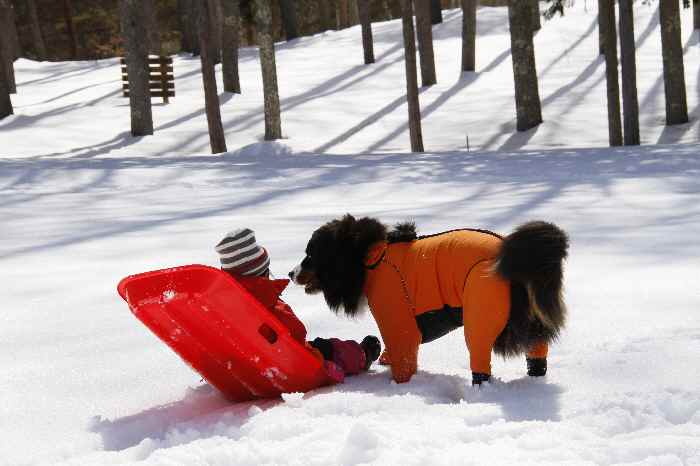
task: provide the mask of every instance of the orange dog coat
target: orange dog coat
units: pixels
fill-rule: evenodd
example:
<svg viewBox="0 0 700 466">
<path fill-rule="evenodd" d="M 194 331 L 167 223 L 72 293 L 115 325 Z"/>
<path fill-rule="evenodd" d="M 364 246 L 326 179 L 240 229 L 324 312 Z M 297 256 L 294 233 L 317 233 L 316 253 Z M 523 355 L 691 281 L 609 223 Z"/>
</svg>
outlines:
<svg viewBox="0 0 700 466">
<path fill-rule="evenodd" d="M 370 309 L 382 336 L 391 362 L 392 376 L 397 383 L 407 382 L 416 371 L 418 348 L 421 343 L 429 342 L 462 325 L 470 355 L 470 367 L 473 372 L 491 374 L 491 348 L 508 321 L 510 309 L 510 282 L 492 272 L 493 263 L 502 243 L 502 238 L 489 232 L 470 230 L 456 230 L 422 238 L 409 242 L 388 243 L 384 241 L 373 244 L 365 260 L 367 271 L 365 291 Z M 540 344 L 527 354 L 531 357 L 546 357 L 547 344 Z"/>
</svg>

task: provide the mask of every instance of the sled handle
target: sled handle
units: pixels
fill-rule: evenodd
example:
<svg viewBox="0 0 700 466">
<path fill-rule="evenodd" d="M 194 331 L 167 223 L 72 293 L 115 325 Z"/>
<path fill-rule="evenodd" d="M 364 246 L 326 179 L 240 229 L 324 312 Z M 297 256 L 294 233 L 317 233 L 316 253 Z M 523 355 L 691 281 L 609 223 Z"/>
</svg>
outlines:
<svg viewBox="0 0 700 466">
<path fill-rule="evenodd" d="M 258 331 L 270 344 L 274 344 L 278 338 L 277 332 L 264 322 L 259 328 Z"/>
</svg>

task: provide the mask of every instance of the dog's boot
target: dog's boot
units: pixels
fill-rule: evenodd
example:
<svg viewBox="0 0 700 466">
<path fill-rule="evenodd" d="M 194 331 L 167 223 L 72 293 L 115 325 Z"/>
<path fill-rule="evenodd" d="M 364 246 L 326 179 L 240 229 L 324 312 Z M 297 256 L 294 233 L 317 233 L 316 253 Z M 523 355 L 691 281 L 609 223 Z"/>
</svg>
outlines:
<svg viewBox="0 0 700 466">
<path fill-rule="evenodd" d="M 490 379 L 490 374 L 480 373 L 476 372 L 472 372 L 472 384 L 473 386 L 482 384 L 482 382 L 488 382 Z"/>
<path fill-rule="evenodd" d="M 366 361 L 365 370 L 366 370 L 370 367 L 371 363 L 378 359 L 380 355 L 381 351 L 381 344 L 378 338 L 372 335 L 369 335 L 364 338 L 360 344 L 365 353 L 365 357 Z"/>
<path fill-rule="evenodd" d="M 547 367 L 547 358 L 526 358 L 527 366 L 527 372 L 528 376 L 539 377 L 546 375 Z"/>
</svg>

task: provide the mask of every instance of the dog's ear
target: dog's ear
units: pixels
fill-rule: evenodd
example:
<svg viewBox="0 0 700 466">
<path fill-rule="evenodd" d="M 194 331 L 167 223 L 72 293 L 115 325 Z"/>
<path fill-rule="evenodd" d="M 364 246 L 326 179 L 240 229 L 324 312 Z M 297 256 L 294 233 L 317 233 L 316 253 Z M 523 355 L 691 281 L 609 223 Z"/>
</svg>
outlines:
<svg viewBox="0 0 700 466">
<path fill-rule="evenodd" d="M 324 226 L 318 236 L 319 249 L 323 251 L 317 259 L 320 265 L 319 276 L 322 283 L 322 289 L 327 303 L 332 310 L 337 312 L 342 308 L 345 315 L 352 316 L 357 314 L 361 305 L 361 299 L 365 283 L 365 270 L 364 261 L 371 245 L 376 242 L 386 239 L 386 227 L 375 219 L 367 217 L 357 219 L 349 213 L 341 218 L 330 222 Z"/>
<path fill-rule="evenodd" d="M 343 308 L 346 315 L 353 316 L 357 314 L 361 305 L 361 301 L 366 279 L 365 259 L 372 244 L 386 239 L 387 229 L 380 221 L 370 217 L 364 217 L 351 222 L 349 241 L 346 246 L 345 268 L 345 286 L 343 292 Z"/>
</svg>

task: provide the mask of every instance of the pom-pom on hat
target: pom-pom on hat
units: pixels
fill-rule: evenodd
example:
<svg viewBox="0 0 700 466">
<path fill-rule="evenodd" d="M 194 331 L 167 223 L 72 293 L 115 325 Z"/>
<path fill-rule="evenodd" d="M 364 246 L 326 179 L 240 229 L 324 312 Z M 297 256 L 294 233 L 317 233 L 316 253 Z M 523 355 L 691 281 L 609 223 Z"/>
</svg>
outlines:
<svg viewBox="0 0 700 466">
<path fill-rule="evenodd" d="M 266 276 L 269 271 L 270 260 L 267 251 L 262 247 L 257 244 L 254 232 L 246 227 L 229 232 L 215 247 L 220 256 L 221 267 L 223 270 L 245 276 Z"/>
</svg>

